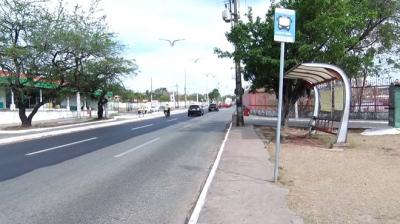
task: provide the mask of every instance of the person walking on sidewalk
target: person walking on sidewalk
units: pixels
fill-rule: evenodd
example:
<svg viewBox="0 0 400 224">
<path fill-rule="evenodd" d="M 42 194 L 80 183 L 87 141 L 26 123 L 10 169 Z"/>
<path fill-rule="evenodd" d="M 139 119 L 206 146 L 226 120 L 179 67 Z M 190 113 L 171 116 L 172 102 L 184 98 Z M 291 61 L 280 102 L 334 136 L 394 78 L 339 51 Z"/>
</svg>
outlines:
<svg viewBox="0 0 400 224">
<path fill-rule="evenodd" d="M 142 114 L 142 116 L 143 118 L 146 112 L 146 110 L 144 106 L 144 105 L 141 104 L 138 109 L 138 113 L 140 118 Z"/>
</svg>

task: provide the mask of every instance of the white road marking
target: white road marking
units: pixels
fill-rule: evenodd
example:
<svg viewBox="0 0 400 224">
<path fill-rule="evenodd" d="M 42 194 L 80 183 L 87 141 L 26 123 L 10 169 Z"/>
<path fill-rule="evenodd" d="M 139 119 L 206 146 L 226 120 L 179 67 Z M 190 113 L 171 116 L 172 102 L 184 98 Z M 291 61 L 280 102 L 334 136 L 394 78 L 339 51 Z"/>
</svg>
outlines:
<svg viewBox="0 0 400 224">
<path fill-rule="evenodd" d="M 136 147 L 131 149 L 119 154 L 114 156 L 116 158 L 118 158 L 134 151 L 139 149 L 143 147 L 159 140 L 161 138 L 159 137 L 156 138 L 140 145 Z"/>
<path fill-rule="evenodd" d="M 179 119 L 176 118 L 171 119 L 167 120 L 167 122 L 169 122 L 174 121 Z"/>
<path fill-rule="evenodd" d="M 85 142 L 90 141 L 97 139 L 97 137 L 92 137 L 94 138 L 91 138 L 75 142 L 62 145 L 46 149 L 26 154 L 26 156 L 29 156 L 45 152 L 53 150 L 64 147 L 73 145 L 78 144 Z"/>
<path fill-rule="evenodd" d="M 141 127 L 132 128 L 131 130 L 135 130 L 147 127 L 154 125 L 152 124 L 148 124 L 150 125 L 139 126 Z"/>
<path fill-rule="evenodd" d="M 194 209 L 189 220 L 188 224 L 196 224 L 199 218 L 201 210 L 203 207 L 205 203 L 206 196 L 212 181 L 214 177 L 220 161 L 225 145 L 226 142 L 232 126 L 232 122 L 229 128 L 222 143 L 214 163 L 212 168 L 207 178 L 206 182 L 198 199 Z"/>
</svg>

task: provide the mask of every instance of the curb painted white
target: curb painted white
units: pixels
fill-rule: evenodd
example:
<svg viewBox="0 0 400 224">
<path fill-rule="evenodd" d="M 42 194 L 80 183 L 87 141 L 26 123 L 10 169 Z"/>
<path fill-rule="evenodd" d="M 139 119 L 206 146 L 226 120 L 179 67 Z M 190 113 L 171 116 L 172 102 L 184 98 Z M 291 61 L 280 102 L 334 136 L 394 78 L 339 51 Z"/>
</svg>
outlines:
<svg viewBox="0 0 400 224">
<path fill-rule="evenodd" d="M 110 122 L 118 120 L 116 118 L 112 118 L 114 119 L 96 121 L 84 122 L 73 124 L 58 126 L 45 128 L 41 128 L 22 130 L 0 130 L 0 134 L 20 134 L 32 132 L 38 132 L 50 130 L 61 127 L 64 128 L 74 127 L 86 125 L 94 125 L 100 123 Z"/>
<path fill-rule="evenodd" d="M 220 161 L 221 159 L 222 154 L 225 147 L 225 144 L 228 138 L 232 126 L 231 122 L 228 130 L 222 143 L 214 163 L 212 168 L 209 174 L 205 184 L 201 192 L 194 209 L 188 222 L 188 224 L 196 224 L 199 218 L 201 210 L 203 207 L 205 203 L 206 197 L 211 184 L 214 177 Z"/>
<path fill-rule="evenodd" d="M 89 125 L 86 123 L 87 126 L 71 128 L 69 129 L 64 129 L 46 132 L 42 133 L 38 133 L 21 136 L 12 137 L 1 139 L 0 140 L 0 145 L 10 144 L 11 143 L 29 140 L 39 139 L 40 138 L 59 135 L 72 133 L 81 131 L 90 130 L 103 127 L 115 126 L 117 125 L 150 119 L 164 116 L 163 114 L 159 114 L 159 115 L 145 117 L 129 119 L 129 120 L 105 122 L 101 123 L 102 124 Z M 174 114 L 186 113 L 186 109 L 182 111 L 176 111 Z M 83 126 L 81 125 L 70 125 L 73 126 Z M 56 128 L 60 129 L 60 127 L 54 127 L 54 129 Z M 61 128 L 64 127 L 63 125 Z"/>
</svg>

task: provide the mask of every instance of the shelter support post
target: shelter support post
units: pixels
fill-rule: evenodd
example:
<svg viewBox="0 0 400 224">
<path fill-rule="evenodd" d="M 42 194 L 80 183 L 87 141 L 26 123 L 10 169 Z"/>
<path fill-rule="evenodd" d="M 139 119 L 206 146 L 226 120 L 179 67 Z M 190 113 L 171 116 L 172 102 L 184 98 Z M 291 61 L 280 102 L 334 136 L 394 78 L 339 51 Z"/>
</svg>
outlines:
<svg viewBox="0 0 400 224">
<path fill-rule="evenodd" d="M 343 70 L 335 66 L 327 64 L 315 63 L 305 63 L 304 66 L 312 67 L 317 68 L 322 68 L 332 70 L 337 74 L 339 75 L 342 82 L 343 82 L 344 88 L 344 106 L 341 122 L 338 128 L 337 139 L 335 144 L 338 145 L 343 145 L 347 143 L 348 124 L 349 122 L 350 108 L 351 90 L 350 83 L 346 75 Z"/>
<path fill-rule="evenodd" d="M 317 87 L 315 86 L 313 87 L 314 91 L 315 99 L 314 106 L 314 110 L 313 115 L 314 117 L 318 117 L 319 116 L 320 100 L 319 91 Z"/>
</svg>

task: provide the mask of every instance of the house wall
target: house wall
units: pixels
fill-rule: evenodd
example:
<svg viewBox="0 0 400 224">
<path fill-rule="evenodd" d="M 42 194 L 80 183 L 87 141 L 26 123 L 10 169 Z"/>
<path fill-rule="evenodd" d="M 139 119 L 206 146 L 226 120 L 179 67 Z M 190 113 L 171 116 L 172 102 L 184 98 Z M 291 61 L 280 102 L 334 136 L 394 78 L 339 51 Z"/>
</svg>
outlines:
<svg viewBox="0 0 400 224">
<path fill-rule="evenodd" d="M 68 111 L 64 109 L 59 109 L 61 110 L 43 111 L 39 110 L 35 115 L 33 118 L 32 122 L 34 123 L 36 122 L 53 120 L 65 118 L 73 118 L 77 116 L 76 111 Z M 16 124 L 20 124 L 21 122 L 18 113 L 18 111 L 1 111 L 0 114 L 0 125 Z M 82 112 L 81 115 L 83 117 L 89 117 L 90 115 L 88 112 Z M 96 118 L 96 115 L 97 111 L 91 111 L 91 116 Z M 26 114 L 31 113 L 28 110 Z"/>
<path fill-rule="evenodd" d="M 74 96 L 70 96 L 69 101 L 70 106 L 71 110 L 76 110 L 77 101 L 76 100 L 76 95 L 72 95 Z M 91 110 L 96 110 L 97 108 L 97 103 L 96 101 L 91 99 L 87 99 L 87 107 L 89 107 L 93 109 Z M 66 98 L 62 100 L 60 104 L 61 108 L 66 108 L 67 106 L 67 100 Z M 83 107 L 85 98 L 82 95 L 81 98 L 81 107 Z"/>
</svg>

